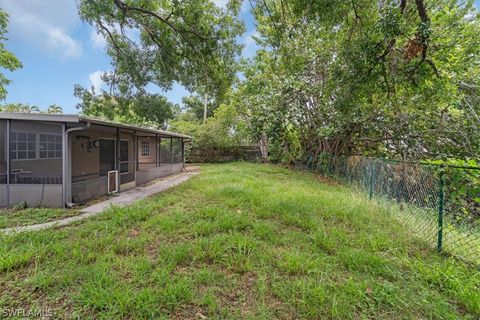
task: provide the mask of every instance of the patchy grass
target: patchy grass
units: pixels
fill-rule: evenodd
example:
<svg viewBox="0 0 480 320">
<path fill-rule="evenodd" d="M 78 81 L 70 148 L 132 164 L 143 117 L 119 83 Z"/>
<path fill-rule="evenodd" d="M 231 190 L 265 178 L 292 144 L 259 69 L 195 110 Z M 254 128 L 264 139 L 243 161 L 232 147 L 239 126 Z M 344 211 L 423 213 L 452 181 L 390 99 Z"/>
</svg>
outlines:
<svg viewBox="0 0 480 320">
<path fill-rule="evenodd" d="M 245 319 L 297 318 L 338 319 L 380 318 L 399 319 L 436 319 L 477 318 L 480 314 L 480 272 L 453 259 L 439 256 L 428 245 L 414 238 L 410 232 L 386 214 L 383 208 L 345 187 L 323 182 L 311 174 L 294 172 L 273 166 L 236 163 L 202 166 L 202 173 L 184 184 L 127 208 L 114 208 L 90 220 L 60 229 L 2 237 L 0 244 L 0 306 L 4 308 L 52 308 L 57 318 L 73 317 L 102 319 L 214 318 Z"/>
<path fill-rule="evenodd" d="M 37 208 L 27 208 L 25 209 L 0 209 L 0 229 L 5 228 L 19 226 L 30 225 L 39 223 L 43 223 L 60 219 L 76 215 L 78 214 L 78 211 L 73 209 L 59 209 Z"/>
</svg>

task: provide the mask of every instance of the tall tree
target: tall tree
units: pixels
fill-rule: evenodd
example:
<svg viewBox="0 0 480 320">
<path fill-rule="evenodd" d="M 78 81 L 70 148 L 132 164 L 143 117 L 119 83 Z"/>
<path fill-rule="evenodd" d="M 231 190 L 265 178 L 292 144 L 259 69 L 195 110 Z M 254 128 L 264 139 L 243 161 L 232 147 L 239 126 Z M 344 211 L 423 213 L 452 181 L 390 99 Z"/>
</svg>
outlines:
<svg viewBox="0 0 480 320">
<path fill-rule="evenodd" d="M 253 11 L 258 21 L 259 43 L 263 48 L 245 70 L 246 80 L 240 87 L 239 93 L 244 99 L 239 101 L 250 120 L 251 131 L 258 139 L 266 133 L 281 155 L 293 153 L 297 156 L 315 159 L 319 153 L 388 155 L 405 158 L 456 156 L 475 156 L 480 149 L 478 127 L 475 116 L 480 110 L 472 99 L 479 96 L 480 54 L 480 20 L 472 1 L 430 0 L 390 0 L 314 1 L 252 0 Z"/>
<path fill-rule="evenodd" d="M 179 106 L 167 101 L 167 99 L 161 95 L 144 93 L 139 95 L 129 96 L 119 96 L 111 95 L 105 92 L 100 95 L 76 85 L 74 95 L 82 100 L 76 107 L 84 114 L 88 116 L 103 118 L 109 120 L 127 123 L 141 124 L 158 128 L 165 128 L 168 120 L 173 118 L 175 113 L 179 112 Z"/>
<path fill-rule="evenodd" d="M 79 10 L 82 19 L 95 26 L 98 32 L 107 39 L 107 52 L 111 57 L 114 70 L 103 77 L 110 86 L 110 95 L 129 97 L 145 94 L 147 85 L 155 84 L 162 89 L 170 89 L 174 82 L 178 82 L 191 91 L 209 92 L 210 95 L 221 96 L 229 89 L 236 76 L 236 59 L 241 51 L 241 46 L 236 43 L 236 37 L 244 31 L 243 25 L 237 18 L 241 4 L 241 0 L 230 0 L 225 9 L 219 8 L 211 1 L 200 0 L 168 1 L 134 0 L 81 0 Z"/>
<path fill-rule="evenodd" d="M 22 67 L 21 63 L 12 53 L 5 49 L 5 44 L 7 31 L 8 19 L 8 14 L 0 9 L 0 67 L 4 68 L 10 71 L 13 71 Z M 3 73 L 0 73 L 0 100 L 5 100 L 7 93 L 6 87 L 11 81 L 7 79 Z"/>
<path fill-rule="evenodd" d="M 50 105 L 47 110 L 47 113 L 52 114 L 61 114 L 63 111 L 62 107 L 58 106 L 60 105 L 52 104 L 54 105 Z"/>
</svg>

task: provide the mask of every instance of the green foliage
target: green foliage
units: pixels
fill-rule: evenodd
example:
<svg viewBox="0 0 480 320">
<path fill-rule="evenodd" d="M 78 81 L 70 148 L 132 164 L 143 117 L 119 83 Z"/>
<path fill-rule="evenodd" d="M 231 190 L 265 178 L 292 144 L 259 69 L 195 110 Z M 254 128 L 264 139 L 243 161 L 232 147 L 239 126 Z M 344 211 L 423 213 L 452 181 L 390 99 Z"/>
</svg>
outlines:
<svg viewBox="0 0 480 320">
<path fill-rule="evenodd" d="M 182 113 L 176 120 L 172 121 L 169 128 L 173 131 L 183 133 L 193 137 L 193 147 L 203 149 L 223 149 L 235 147 L 245 142 L 245 137 L 244 122 L 240 118 L 234 106 L 230 104 L 221 104 L 214 112 L 212 117 L 210 117 L 204 122 L 197 120 L 193 113 Z"/>
<path fill-rule="evenodd" d="M 5 49 L 5 44 L 3 43 L 7 40 L 6 36 L 7 32 L 8 18 L 8 14 L 0 8 L 0 67 L 4 68 L 10 71 L 13 71 L 22 67 L 21 63 L 12 53 Z M 4 75 L 3 73 L 0 73 L 0 100 L 4 100 L 7 94 L 6 87 L 10 82 Z"/>
<path fill-rule="evenodd" d="M 311 158 L 316 159 L 320 153 L 377 155 L 407 158 L 476 157 L 480 150 L 479 117 L 479 84 L 480 24 L 479 15 L 471 1 L 431 0 L 378 2 L 366 0 L 342 1 L 269 1 L 254 1 L 258 35 L 258 42 L 262 47 L 255 58 L 243 65 L 245 79 L 238 88 L 238 105 L 248 122 L 248 128 L 253 138 L 258 139 L 264 132 L 268 137 L 276 159 Z"/>
<path fill-rule="evenodd" d="M 167 101 L 165 97 L 155 94 L 144 94 L 128 97 L 111 95 L 105 92 L 97 96 L 93 91 L 86 90 L 77 85 L 75 88 L 75 96 L 79 97 L 82 101 L 76 106 L 84 115 L 125 123 L 140 124 L 157 128 L 165 128 L 168 120 L 173 118 L 175 112 L 179 110 L 178 106 Z"/>
<path fill-rule="evenodd" d="M 244 31 L 243 25 L 237 18 L 242 1 L 230 0 L 226 9 L 219 8 L 211 1 L 197 0 L 175 1 L 118 0 L 108 1 L 90 1 L 84 0 L 80 2 L 79 11 L 83 20 L 95 26 L 98 32 L 106 38 L 108 45 L 107 52 L 111 57 L 116 71 L 108 75 L 107 80 L 121 95 L 130 94 L 144 90 L 146 86 L 153 83 L 164 89 L 169 89 L 175 81 L 192 91 L 203 91 L 220 96 L 227 91 L 235 77 L 236 58 L 240 53 L 241 47 L 234 39 Z"/>
<path fill-rule="evenodd" d="M 32 105 L 21 103 L 6 103 L 8 104 L 0 105 L 0 112 L 26 113 L 40 113 L 59 114 L 63 113 L 63 108 L 55 104 L 49 106 L 46 111 L 41 110 L 39 107 Z"/>
<path fill-rule="evenodd" d="M 205 97 L 201 97 L 197 95 L 193 95 L 189 96 L 183 97 L 182 101 L 184 106 L 185 112 L 189 113 L 194 116 L 196 120 L 203 120 L 204 114 L 205 101 Z M 213 116 L 213 111 L 219 106 L 212 101 L 209 101 L 207 97 L 207 117 Z"/>
<path fill-rule="evenodd" d="M 50 106 L 49 106 L 47 110 L 47 113 L 52 114 L 59 114 L 63 113 L 63 111 L 62 107 L 59 106 L 55 104 L 54 104 Z"/>
</svg>

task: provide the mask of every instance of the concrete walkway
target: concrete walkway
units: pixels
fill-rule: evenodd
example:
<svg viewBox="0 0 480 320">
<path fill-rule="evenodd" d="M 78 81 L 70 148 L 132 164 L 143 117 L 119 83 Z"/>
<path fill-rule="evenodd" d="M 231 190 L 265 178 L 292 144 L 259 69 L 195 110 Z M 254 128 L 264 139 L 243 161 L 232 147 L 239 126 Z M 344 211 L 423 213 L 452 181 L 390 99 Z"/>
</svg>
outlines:
<svg viewBox="0 0 480 320">
<path fill-rule="evenodd" d="M 80 221 L 96 215 L 113 206 L 123 207 L 129 205 L 138 200 L 140 200 L 158 193 L 178 185 L 199 173 L 199 172 L 190 171 L 163 178 L 162 179 L 149 185 L 136 187 L 127 191 L 121 193 L 107 200 L 87 207 L 80 210 L 80 214 L 75 216 L 59 220 L 38 224 L 8 228 L 4 229 L 0 229 L 0 233 L 9 234 L 31 231 L 35 231 L 55 227 L 65 226 L 77 221 Z"/>
</svg>

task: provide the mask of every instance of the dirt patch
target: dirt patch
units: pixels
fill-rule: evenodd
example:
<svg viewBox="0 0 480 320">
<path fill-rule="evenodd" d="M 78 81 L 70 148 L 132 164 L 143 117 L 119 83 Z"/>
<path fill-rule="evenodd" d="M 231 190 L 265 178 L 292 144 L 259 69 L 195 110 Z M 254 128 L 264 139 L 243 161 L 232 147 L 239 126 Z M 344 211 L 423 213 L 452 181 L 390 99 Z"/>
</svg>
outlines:
<svg viewBox="0 0 480 320">
<path fill-rule="evenodd" d="M 200 166 L 194 165 L 187 165 L 184 169 L 185 172 L 200 172 Z"/>
</svg>

